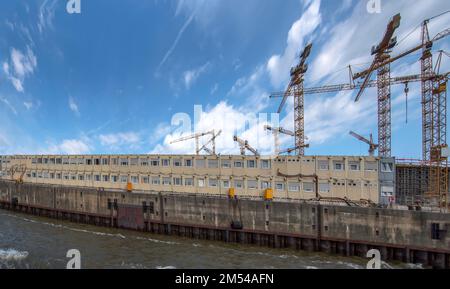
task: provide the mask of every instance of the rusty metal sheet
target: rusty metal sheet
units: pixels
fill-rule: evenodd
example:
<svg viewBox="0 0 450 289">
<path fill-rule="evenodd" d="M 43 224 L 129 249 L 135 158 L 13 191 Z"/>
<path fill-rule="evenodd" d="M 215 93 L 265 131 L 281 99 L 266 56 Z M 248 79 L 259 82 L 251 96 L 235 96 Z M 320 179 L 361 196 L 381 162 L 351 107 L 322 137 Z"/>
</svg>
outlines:
<svg viewBox="0 0 450 289">
<path fill-rule="evenodd" d="M 142 207 L 140 206 L 122 204 L 118 204 L 118 215 L 117 213 L 118 226 L 123 228 L 141 230 L 139 229 L 144 229 L 145 225 L 144 224 L 144 217 Z"/>
</svg>

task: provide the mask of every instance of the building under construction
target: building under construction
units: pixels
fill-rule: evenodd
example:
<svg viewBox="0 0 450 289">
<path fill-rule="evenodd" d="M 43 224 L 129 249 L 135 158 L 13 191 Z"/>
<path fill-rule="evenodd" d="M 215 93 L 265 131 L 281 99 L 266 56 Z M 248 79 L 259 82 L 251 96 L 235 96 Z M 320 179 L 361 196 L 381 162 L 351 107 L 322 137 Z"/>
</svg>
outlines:
<svg viewBox="0 0 450 289">
<path fill-rule="evenodd" d="M 274 93 L 271 97 L 283 97 L 278 112 L 282 110 L 288 97 L 294 97 L 294 132 L 278 127 L 264 126 L 273 133 L 275 141 L 275 156 L 263 156 L 245 140 L 237 136 L 232 137 L 240 149 L 241 155 L 216 155 L 215 140 L 221 136 L 221 131 L 200 132 L 174 141 L 196 140 L 196 152 L 191 155 L 20 155 L 0 157 L 0 207 L 45 216 L 100 225 L 199 238 L 311 250 L 319 250 L 338 254 L 366 256 L 368 248 L 380 249 L 383 259 L 424 263 L 440 268 L 450 268 L 450 230 L 448 164 L 446 90 L 449 73 L 439 72 L 441 59 L 446 53 L 441 51 L 434 66 L 431 49 L 434 43 L 450 34 L 450 27 L 431 38 L 428 33 L 429 18 L 422 23 L 422 38 L 420 44 L 396 56 L 390 55 L 397 42 L 394 34 L 400 23 L 399 13 L 389 22 L 382 40 L 372 48 L 373 62 L 366 70 L 354 74 L 350 71 L 350 83 L 309 88 L 304 88 L 304 76 L 308 69 L 307 61 L 312 49 L 312 44 L 308 44 L 300 55 L 299 63 L 291 69 L 289 85 L 284 92 Z M 351 131 L 351 135 L 369 146 L 368 156 L 309 156 L 304 152 L 309 146 L 304 128 L 304 95 L 351 90 L 358 90 L 355 101 L 362 97 L 364 90 L 370 87 L 377 87 L 378 127 L 378 142 Z M 407 95 L 409 82 L 420 82 L 422 86 L 422 129 L 423 161 L 416 163 L 396 162 L 391 153 L 391 85 L 403 84 Z M 390 66 L 394 61 L 421 49 L 421 73 L 416 75 L 390 77 Z M 294 146 L 281 150 L 278 139 L 279 133 L 294 137 Z M 202 147 L 199 140 L 204 137 L 210 138 Z M 376 80 L 369 79 L 374 72 L 378 75 Z M 410 210 L 395 204 L 408 205 Z"/>
</svg>

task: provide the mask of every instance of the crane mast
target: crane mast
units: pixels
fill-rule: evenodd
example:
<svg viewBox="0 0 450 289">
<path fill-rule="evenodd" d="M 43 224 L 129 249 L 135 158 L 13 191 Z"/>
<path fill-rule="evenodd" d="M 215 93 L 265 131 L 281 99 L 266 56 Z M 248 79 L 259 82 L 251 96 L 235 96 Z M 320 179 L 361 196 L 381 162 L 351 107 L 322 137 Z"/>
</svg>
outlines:
<svg viewBox="0 0 450 289">
<path fill-rule="evenodd" d="M 237 136 L 235 136 L 234 135 L 233 140 L 239 144 L 240 150 L 241 155 L 245 155 L 245 151 L 247 150 L 251 152 L 256 156 L 258 156 L 260 155 L 258 151 L 249 145 L 248 141 L 242 139 Z"/>
<path fill-rule="evenodd" d="M 370 139 L 366 139 L 366 138 L 352 131 L 351 131 L 348 133 L 357 139 L 369 145 L 369 156 L 374 156 L 374 153 L 377 148 L 378 148 L 378 144 L 376 144 L 373 142 L 373 138 L 371 133 L 370 135 Z"/>
<path fill-rule="evenodd" d="M 295 136 L 295 133 L 289 130 L 285 129 L 281 127 L 272 127 L 268 125 L 265 125 L 264 128 L 265 130 L 270 131 L 271 131 L 274 137 L 274 149 L 275 155 L 279 155 L 280 153 L 280 147 L 279 138 L 279 134 L 283 134 L 291 136 Z M 296 148 L 292 149 L 295 150 Z"/>
<path fill-rule="evenodd" d="M 216 138 L 220 135 L 221 131 L 221 129 L 216 135 L 215 130 L 210 130 L 212 131 L 198 133 L 190 135 L 191 136 L 182 137 L 173 141 L 170 142 L 170 144 L 195 139 L 196 149 L 196 155 L 199 155 L 202 150 L 203 150 L 209 154 L 214 155 L 216 154 L 215 147 L 216 149 L 215 142 Z M 201 137 L 211 135 L 211 139 L 201 147 L 200 148 L 199 141 Z M 206 147 L 210 144 L 212 144 L 212 149 Z"/>
<path fill-rule="evenodd" d="M 300 56 L 299 64 L 291 68 L 290 73 L 291 79 L 289 84 L 286 90 L 283 95 L 283 98 L 279 107 L 278 112 L 280 114 L 289 96 L 294 96 L 294 120 L 295 142 L 295 150 L 297 155 L 303 156 L 304 154 L 305 143 L 304 120 L 304 95 L 303 91 L 304 81 L 304 76 L 307 71 L 308 67 L 306 61 L 310 54 L 312 46 L 311 42 L 310 44 L 306 45 L 303 51 Z"/>
</svg>

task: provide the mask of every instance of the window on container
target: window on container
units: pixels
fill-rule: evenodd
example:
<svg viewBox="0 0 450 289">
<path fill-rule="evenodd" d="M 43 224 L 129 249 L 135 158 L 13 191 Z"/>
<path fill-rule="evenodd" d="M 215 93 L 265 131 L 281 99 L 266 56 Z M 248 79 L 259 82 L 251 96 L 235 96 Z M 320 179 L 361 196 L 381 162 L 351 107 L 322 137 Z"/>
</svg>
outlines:
<svg viewBox="0 0 450 289">
<path fill-rule="evenodd" d="M 258 181 L 256 180 L 247 180 L 247 188 L 250 189 L 258 189 Z"/>
<path fill-rule="evenodd" d="M 223 180 L 222 183 L 222 187 L 225 188 L 229 188 L 230 186 L 230 181 L 228 180 Z"/>
<path fill-rule="evenodd" d="M 304 192 L 314 192 L 314 183 L 310 182 L 306 182 L 304 183 L 303 184 L 303 188 Z"/>
<path fill-rule="evenodd" d="M 289 182 L 288 185 L 288 190 L 291 192 L 299 192 L 300 190 L 300 183 L 298 182 Z"/>
<path fill-rule="evenodd" d="M 152 184 L 155 185 L 160 185 L 160 178 L 158 177 L 151 177 Z"/>
<path fill-rule="evenodd" d="M 152 159 L 151 162 L 151 166 L 155 166 L 153 167 L 159 166 L 159 160 L 157 159 Z"/>
<path fill-rule="evenodd" d="M 199 178 L 201 179 L 197 179 L 198 188 L 199 187 L 205 187 L 205 179 Z"/>
<path fill-rule="evenodd" d="M 86 159 L 86 165 L 92 165 L 92 159 Z M 63 162 L 64 164 L 64 159 Z"/>
<path fill-rule="evenodd" d="M 182 186 L 182 178 L 180 177 L 174 177 L 173 180 L 173 184 L 176 186 Z"/>
<path fill-rule="evenodd" d="M 329 193 L 330 191 L 330 184 L 328 183 L 319 183 L 319 192 L 324 193 Z"/>
<path fill-rule="evenodd" d="M 128 177 L 125 175 L 121 175 L 120 178 L 121 183 L 127 183 L 128 181 Z"/>
<path fill-rule="evenodd" d="M 130 161 L 130 165 L 135 166 L 137 166 L 139 162 L 139 159 L 137 158 L 131 158 Z"/>
<path fill-rule="evenodd" d="M 264 169 L 270 169 L 271 165 L 270 167 L 270 161 L 268 160 L 262 160 L 261 163 L 261 168 Z"/>
<path fill-rule="evenodd" d="M 441 238 L 440 234 L 441 232 L 440 228 L 440 224 L 438 223 L 432 223 L 431 230 L 431 238 L 434 240 L 440 240 Z"/>
<path fill-rule="evenodd" d="M 173 166 L 177 167 L 181 167 L 182 166 L 182 162 L 181 159 L 174 159 L 173 162 Z"/>
<path fill-rule="evenodd" d="M 112 175 L 111 177 L 111 181 L 115 183 L 118 182 L 118 176 L 116 175 Z"/>
<path fill-rule="evenodd" d="M 105 182 L 109 182 L 109 175 L 103 175 L 102 177 L 102 181 Z"/>
<path fill-rule="evenodd" d="M 55 164 L 55 158 L 50 158 L 49 161 L 50 164 Z"/>
<path fill-rule="evenodd" d="M 185 186 L 193 186 L 193 178 L 185 178 L 184 181 Z"/>
<path fill-rule="evenodd" d="M 102 165 L 109 165 L 109 159 L 105 158 L 102 158 Z"/>
<path fill-rule="evenodd" d="M 204 168 L 206 167 L 206 163 L 204 159 L 199 159 L 195 160 L 195 167 L 198 168 Z"/>
<path fill-rule="evenodd" d="M 214 178 L 210 178 L 209 181 L 209 187 L 217 187 L 218 185 L 218 180 Z"/>
<path fill-rule="evenodd" d="M 78 165 L 78 159 L 76 158 L 72 158 L 70 159 L 69 160 L 70 164 L 73 165 Z"/>
<path fill-rule="evenodd" d="M 186 167 L 192 167 L 192 160 L 190 159 L 186 159 L 184 162 Z"/>
<path fill-rule="evenodd" d="M 111 163 L 113 166 L 117 166 L 119 162 L 118 159 L 119 158 L 113 158 L 111 159 Z"/>
<path fill-rule="evenodd" d="M 65 180 L 69 180 L 69 175 L 68 174 L 64 174 L 63 177 Z M 39 178 L 39 175 L 38 176 Z"/>
<path fill-rule="evenodd" d="M 280 182 L 277 182 L 276 185 L 276 190 L 279 191 L 284 191 L 284 183 Z"/>
<path fill-rule="evenodd" d="M 329 170 L 329 161 L 327 160 L 319 160 L 318 162 L 318 166 L 319 170 Z"/>
<path fill-rule="evenodd" d="M 100 166 L 101 162 L 100 158 L 95 158 L 94 161 L 94 165 L 98 166 L 99 164 Z"/>
<path fill-rule="evenodd" d="M 149 177 L 148 176 L 145 176 L 141 177 L 141 182 L 145 184 L 148 184 L 149 182 Z"/>
<path fill-rule="evenodd" d="M 163 177 L 163 181 L 162 184 L 165 185 L 171 185 L 171 178 L 169 177 Z"/>
<path fill-rule="evenodd" d="M 146 158 L 142 159 L 140 159 L 140 165 L 143 166 L 149 166 L 149 160 Z"/>
<path fill-rule="evenodd" d="M 54 173 L 50 173 L 50 178 L 53 179 L 55 178 L 55 174 Z"/>
<path fill-rule="evenodd" d="M 35 158 L 32 159 L 32 164 L 36 164 L 37 163 L 37 159 Z"/>
<path fill-rule="evenodd" d="M 37 175 L 36 172 L 32 172 L 32 177 L 35 178 L 36 178 Z"/>
<path fill-rule="evenodd" d="M 345 169 L 344 164 L 344 162 L 338 161 L 333 161 L 333 164 L 334 170 L 339 171 L 341 171 Z"/>
<path fill-rule="evenodd" d="M 60 158 L 56 158 L 55 160 L 56 164 L 62 164 L 62 159 Z"/>
<path fill-rule="evenodd" d="M 360 162 L 358 161 L 350 161 L 349 163 L 349 167 L 351 171 L 359 171 L 360 169 Z"/>
<path fill-rule="evenodd" d="M 84 179 L 84 175 L 78 175 L 78 179 L 79 181 L 83 181 Z"/>
<path fill-rule="evenodd" d="M 44 178 L 49 178 L 49 173 L 48 172 L 44 172 L 43 175 Z"/>
<path fill-rule="evenodd" d="M 75 174 L 71 174 L 71 180 L 77 180 L 77 175 Z"/>
<path fill-rule="evenodd" d="M 170 160 L 168 159 L 162 159 L 161 162 L 162 162 L 162 166 L 166 167 L 170 166 Z"/>
<path fill-rule="evenodd" d="M 63 158 L 63 164 L 65 165 L 69 164 L 69 159 L 67 158 Z"/>
<path fill-rule="evenodd" d="M 244 184 L 243 180 L 235 180 L 234 182 L 235 188 L 241 189 L 243 188 L 243 184 Z"/>
<path fill-rule="evenodd" d="M 94 181 L 99 182 L 100 182 L 101 178 L 100 179 L 100 175 L 94 175 Z"/>
<path fill-rule="evenodd" d="M 48 158 L 43 158 L 43 162 L 44 164 L 48 164 Z"/>
<path fill-rule="evenodd" d="M 80 165 L 84 165 L 85 163 L 84 159 L 83 158 L 79 158 L 77 159 L 78 161 L 79 166 Z"/>
<path fill-rule="evenodd" d="M 131 176 L 131 182 L 135 184 L 138 184 L 139 183 L 139 179 L 138 176 Z"/>
<path fill-rule="evenodd" d="M 229 160 L 222 160 L 221 163 L 222 168 L 231 168 L 231 161 Z"/>
<path fill-rule="evenodd" d="M 256 160 L 247 160 L 247 168 L 255 168 L 256 166 Z"/>
<path fill-rule="evenodd" d="M 208 160 L 208 168 L 218 168 L 218 160 Z"/>
<path fill-rule="evenodd" d="M 92 179 L 92 175 L 90 174 L 86 174 L 85 177 L 86 182 L 87 181 L 91 181 Z"/>
<path fill-rule="evenodd" d="M 261 189 L 266 189 L 271 188 L 271 182 L 267 181 L 261 181 Z"/>
<path fill-rule="evenodd" d="M 382 162 L 381 165 L 381 171 L 384 172 L 392 172 L 393 170 L 393 164 L 391 163 L 386 162 Z"/>
<path fill-rule="evenodd" d="M 123 166 L 128 166 L 128 159 L 126 158 L 121 158 L 120 161 L 120 165 Z"/>
<path fill-rule="evenodd" d="M 56 179 L 61 179 L 61 173 L 57 173 L 56 175 Z"/>
<path fill-rule="evenodd" d="M 366 161 L 365 164 L 365 170 L 368 171 L 377 171 L 377 162 L 371 161 Z"/>
</svg>

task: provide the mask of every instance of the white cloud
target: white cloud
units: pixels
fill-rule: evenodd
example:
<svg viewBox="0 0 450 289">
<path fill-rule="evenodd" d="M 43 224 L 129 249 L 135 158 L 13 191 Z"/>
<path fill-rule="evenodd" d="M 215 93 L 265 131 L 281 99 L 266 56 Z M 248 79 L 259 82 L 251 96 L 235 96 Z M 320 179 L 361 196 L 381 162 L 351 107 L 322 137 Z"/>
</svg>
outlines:
<svg viewBox="0 0 450 289">
<path fill-rule="evenodd" d="M 272 85 L 278 87 L 285 83 L 289 76 L 289 70 L 293 65 L 295 61 L 297 53 L 302 50 L 306 43 L 307 37 L 314 32 L 321 22 L 320 5 L 320 0 L 316 0 L 311 3 L 306 10 L 298 20 L 294 22 L 289 31 L 287 41 L 287 45 L 283 54 L 284 55 L 274 55 L 267 61 L 267 69 L 269 73 Z"/>
<path fill-rule="evenodd" d="M 206 72 L 210 65 L 210 62 L 208 62 L 203 65 L 197 68 L 190 70 L 184 72 L 183 75 L 184 82 L 186 89 L 189 89 L 194 82 L 198 79 L 200 75 Z"/>
<path fill-rule="evenodd" d="M 0 102 L 4 103 L 15 115 L 17 115 L 17 111 L 14 106 L 10 103 L 8 99 L 5 98 L 0 96 Z"/>
<path fill-rule="evenodd" d="M 37 26 L 39 31 L 42 35 L 45 29 L 54 27 L 53 26 L 53 20 L 55 15 L 55 11 L 58 0 L 45 0 L 41 5 L 39 9 L 38 20 Z"/>
<path fill-rule="evenodd" d="M 31 110 L 29 109 L 33 108 L 33 103 L 31 102 L 23 102 L 23 103 L 27 110 Z"/>
<path fill-rule="evenodd" d="M 10 22 L 7 18 L 5 21 L 5 25 L 12 31 L 14 31 L 15 27 L 14 23 Z"/>
<path fill-rule="evenodd" d="M 47 151 L 47 153 L 54 154 L 65 154 L 76 155 L 87 154 L 91 152 L 91 149 L 87 142 L 82 140 L 76 139 L 65 139 L 67 140 L 63 140 L 60 144 L 56 145 L 52 145 Z"/>
<path fill-rule="evenodd" d="M 273 149 L 273 139 L 264 130 L 264 125 L 272 121 L 266 114 L 258 114 L 236 108 L 223 101 L 214 106 L 203 111 L 200 118 L 195 126 L 195 132 L 205 132 L 213 130 L 217 133 L 219 130 L 223 130 L 221 134 L 216 140 L 216 151 L 225 154 L 239 154 L 239 147 L 233 140 L 233 135 L 238 134 L 241 138 L 249 140 L 250 144 L 262 152 L 271 153 Z M 165 131 L 166 135 L 162 144 L 157 144 L 151 153 L 182 153 L 191 154 L 195 153 L 195 139 L 187 141 L 170 144 L 170 142 L 183 136 L 191 135 L 194 131 L 188 131 L 181 134 L 177 132 L 170 133 L 170 129 Z M 199 145 L 202 145 L 208 141 L 210 137 L 202 137 Z M 275 120 L 275 126 L 279 121 Z"/>
<path fill-rule="evenodd" d="M 3 71 L 7 77 L 11 82 L 18 92 L 23 92 L 24 88 L 23 84 L 26 77 L 33 74 L 35 69 L 37 66 L 37 59 L 30 47 L 27 47 L 26 53 L 14 48 L 11 49 L 10 58 L 10 65 L 8 62 L 4 62 L 2 66 L 3 67 Z"/>
<path fill-rule="evenodd" d="M 164 56 L 157 68 L 157 73 L 159 70 L 164 64 L 173 52 L 178 44 L 178 43 L 185 31 L 188 27 L 192 21 L 194 17 L 194 13 L 193 12 L 185 22 L 179 31 L 174 41 L 169 49 Z"/>
<path fill-rule="evenodd" d="M 211 95 L 216 93 L 217 92 L 219 87 L 218 83 L 215 83 L 212 87 L 210 93 Z"/>
<path fill-rule="evenodd" d="M 71 95 L 69 98 L 69 107 L 71 111 L 73 111 L 78 117 L 80 114 L 79 109 L 77 104 Z"/>
<path fill-rule="evenodd" d="M 107 134 L 103 134 L 99 135 L 99 138 L 101 145 L 109 147 L 109 148 L 116 149 L 123 145 L 136 147 L 141 141 L 141 138 L 139 134 L 135 132 L 119 132 L 121 133 Z"/>
</svg>

